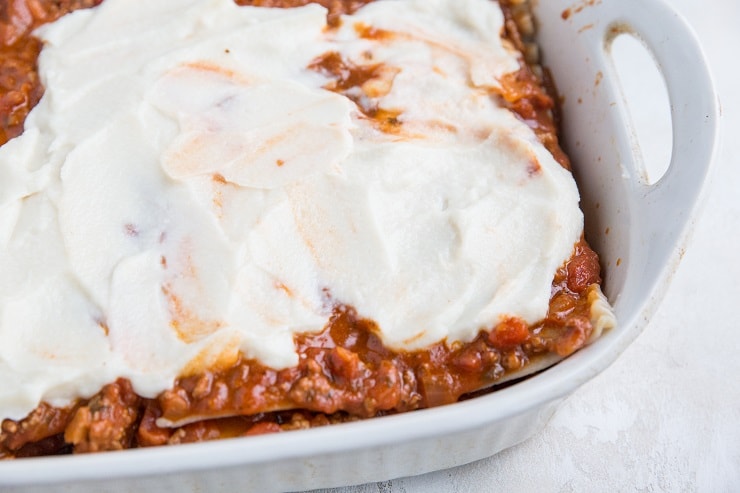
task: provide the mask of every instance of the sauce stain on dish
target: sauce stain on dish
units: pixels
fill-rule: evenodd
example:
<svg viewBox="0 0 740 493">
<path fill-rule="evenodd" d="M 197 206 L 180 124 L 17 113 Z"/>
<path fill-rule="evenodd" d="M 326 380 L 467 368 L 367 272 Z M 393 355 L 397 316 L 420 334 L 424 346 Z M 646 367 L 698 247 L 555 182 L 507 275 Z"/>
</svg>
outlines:
<svg viewBox="0 0 740 493">
<path fill-rule="evenodd" d="M 575 4 L 570 7 L 563 10 L 560 17 L 564 20 L 568 20 L 573 14 L 577 14 L 583 11 L 587 7 L 601 4 L 603 0 L 583 0 L 577 4 Z"/>
</svg>

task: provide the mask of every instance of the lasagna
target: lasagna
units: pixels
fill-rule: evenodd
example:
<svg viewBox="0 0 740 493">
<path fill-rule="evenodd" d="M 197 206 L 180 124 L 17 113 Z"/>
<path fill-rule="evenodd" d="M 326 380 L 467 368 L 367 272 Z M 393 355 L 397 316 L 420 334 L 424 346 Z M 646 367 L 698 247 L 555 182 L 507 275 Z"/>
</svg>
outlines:
<svg viewBox="0 0 740 493">
<path fill-rule="evenodd" d="M 70 1 L 16 0 L 1 7 L 0 133 L 0 458 L 114 450 L 276 432 L 385 415 L 447 404 L 537 371 L 578 350 L 615 323 L 601 290 L 598 258 L 585 241 L 577 188 L 557 139 L 553 100 L 546 74 L 538 67 L 526 3 L 512 0 L 243 1 L 221 0 L 140 0 Z"/>
</svg>

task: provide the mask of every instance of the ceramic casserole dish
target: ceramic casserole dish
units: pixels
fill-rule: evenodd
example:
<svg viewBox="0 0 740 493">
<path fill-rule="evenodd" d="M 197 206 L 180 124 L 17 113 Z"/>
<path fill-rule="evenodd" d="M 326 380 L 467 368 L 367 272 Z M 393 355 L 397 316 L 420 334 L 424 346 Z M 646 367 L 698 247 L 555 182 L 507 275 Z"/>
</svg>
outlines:
<svg viewBox="0 0 740 493">
<path fill-rule="evenodd" d="M 0 488 L 4 491 L 157 491 L 166 487 L 181 491 L 292 491 L 363 483 L 419 474 L 468 463 L 489 456 L 522 441 L 541 430 L 558 405 L 569 394 L 611 364 L 644 327 L 659 302 L 674 271 L 692 225 L 716 145 L 718 105 L 700 47 L 687 24 L 662 0 L 541 0 L 534 5 L 543 64 L 551 70 L 563 100 L 563 140 L 581 190 L 581 206 L 586 217 L 586 237 L 601 257 L 605 293 L 613 305 L 619 325 L 589 346 L 546 371 L 495 392 L 450 405 L 408 413 L 312 429 L 211 442 L 109 453 L 39 458 L 0 462 Z M 611 41 L 624 32 L 641 40 L 652 54 L 665 79 L 671 105 L 673 128 L 673 151 L 668 171 L 656 184 L 647 183 L 610 53 Z"/>
</svg>

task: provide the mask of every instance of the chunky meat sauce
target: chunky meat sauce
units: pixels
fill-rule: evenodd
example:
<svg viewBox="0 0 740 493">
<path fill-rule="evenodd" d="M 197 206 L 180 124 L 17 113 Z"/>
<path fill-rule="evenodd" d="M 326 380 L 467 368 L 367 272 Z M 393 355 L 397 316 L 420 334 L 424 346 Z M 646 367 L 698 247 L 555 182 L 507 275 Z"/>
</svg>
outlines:
<svg viewBox="0 0 740 493">
<path fill-rule="evenodd" d="M 576 245 L 572 259 L 557 271 L 552 287 L 549 314 L 533 327 L 516 318 L 507 319 L 466 344 L 441 342 L 423 351 L 397 352 L 383 346 L 372 321 L 360 319 L 351 307 L 337 306 L 327 327 L 321 333 L 301 335 L 294 340 L 301 360 L 297 367 L 276 371 L 253 360 L 241 359 L 231 368 L 180 378 L 171 389 L 152 400 L 139 397 L 124 378 L 109 384 L 89 400 L 81 400 L 66 408 L 55 408 L 43 402 L 23 420 L 4 420 L 0 428 L 0 459 L 80 452 L 89 452 L 198 441 L 284 431 L 360 419 L 450 403 L 497 382 L 509 372 L 516 371 L 545 354 L 554 352 L 564 357 L 584 346 L 592 331 L 587 296 L 591 285 L 600 282 L 598 257 L 583 240 Z M 35 64 L 41 47 L 30 31 L 75 9 L 92 7 L 102 0 L 7 0 L 0 7 L 0 146 L 22 132 L 24 119 L 43 94 Z M 558 145 L 553 97 L 543 88 L 550 86 L 546 76 L 526 65 L 503 80 L 501 92 L 492 94 L 526 121 L 563 166 L 570 167 L 567 158 Z M 396 132 L 401 124 L 393 110 L 374 107 L 357 93 L 366 82 L 393 76 L 379 66 L 357 67 L 329 52 L 309 66 L 334 80 L 326 88 L 349 96 L 368 119 L 374 119 L 382 131 Z M 527 48 L 519 31 L 527 31 L 531 20 L 521 16 L 520 1 L 501 0 L 506 17 L 506 38 L 525 54 Z M 329 9 L 329 24 L 336 27 L 342 12 L 352 12 L 371 0 L 317 0 Z M 277 7 L 304 5 L 311 0 L 236 0 L 238 4 Z M 367 37 L 385 35 L 369 29 Z"/>
</svg>

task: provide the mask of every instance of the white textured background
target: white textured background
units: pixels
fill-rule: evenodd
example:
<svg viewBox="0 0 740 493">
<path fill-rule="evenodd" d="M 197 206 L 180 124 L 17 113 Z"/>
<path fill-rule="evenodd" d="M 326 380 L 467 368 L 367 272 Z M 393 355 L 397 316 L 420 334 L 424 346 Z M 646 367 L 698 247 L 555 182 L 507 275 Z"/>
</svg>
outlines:
<svg viewBox="0 0 740 493">
<path fill-rule="evenodd" d="M 543 432 L 524 443 L 488 459 L 453 469 L 388 482 L 331 490 L 335 493 L 489 492 L 502 491 L 563 492 L 577 491 L 724 492 L 740 491 L 740 247 L 740 31 L 740 0 L 668 0 L 692 25 L 704 46 L 721 100 L 723 144 L 719 152 L 705 205 L 689 246 L 663 302 L 646 329 L 615 364 L 567 399 Z M 659 116 L 661 100 L 645 92 L 633 101 L 633 118 L 649 115 L 644 153 L 648 158 L 665 156 L 669 145 Z M 639 60 L 631 60 L 629 70 L 639 75 L 643 69 Z"/>
</svg>

